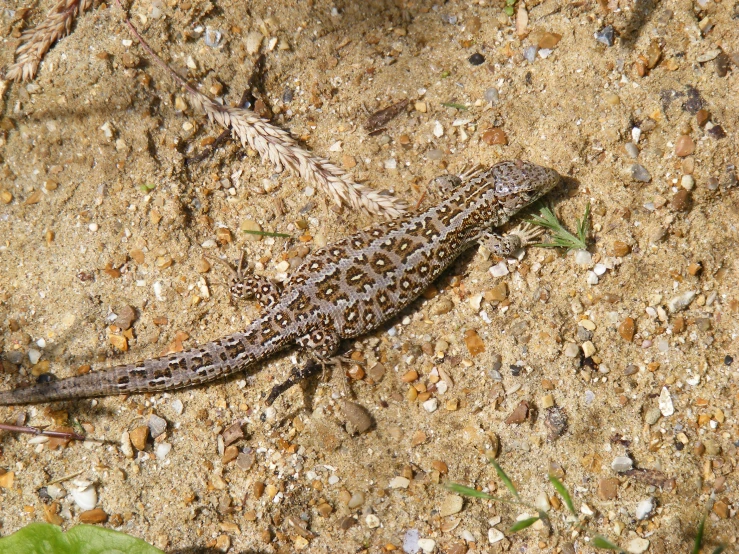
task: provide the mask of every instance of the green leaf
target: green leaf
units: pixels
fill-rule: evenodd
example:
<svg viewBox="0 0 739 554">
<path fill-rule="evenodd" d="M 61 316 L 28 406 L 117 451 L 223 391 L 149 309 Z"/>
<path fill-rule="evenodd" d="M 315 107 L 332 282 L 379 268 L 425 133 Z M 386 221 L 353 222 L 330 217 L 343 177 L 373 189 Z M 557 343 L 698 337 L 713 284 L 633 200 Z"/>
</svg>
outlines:
<svg viewBox="0 0 739 554">
<path fill-rule="evenodd" d="M 600 535 L 596 535 L 592 537 L 591 544 L 595 547 L 600 549 L 613 550 L 621 552 L 625 552 L 620 547 L 610 541 L 606 538 Z"/>
<path fill-rule="evenodd" d="M 713 550 L 712 554 L 721 554 L 726 548 L 726 546 L 722 544 L 717 547 L 717 548 Z"/>
<path fill-rule="evenodd" d="M 484 499 L 491 500 L 496 500 L 496 498 L 488 494 L 473 488 L 465 486 L 460 484 L 454 483 L 446 483 L 445 488 L 450 491 L 467 496 Z"/>
<path fill-rule="evenodd" d="M 244 233 L 263 236 L 275 237 L 286 238 L 291 238 L 291 235 L 282 233 L 263 231 L 255 230 L 251 230 L 241 229 Z"/>
<path fill-rule="evenodd" d="M 551 248 L 566 248 L 569 250 L 586 249 L 587 245 L 587 235 L 589 230 L 590 206 L 588 203 L 583 218 L 577 221 L 577 229 L 578 237 L 572 234 L 564 228 L 557 218 L 548 207 L 541 208 L 539 216 L 535 215 L 529 219 L 529 223 L 550 229 L 553 234 L 550 242 L 540 243 L 536 244 L 536 246 Z"/>
<path fill-rule="evenodd" d="M 442 70 L 441 77 L 443 79 L 448 77 L 452 74 L 447 70 L 444 70 L 443 72 Z"/>
<path fill-rule="evenodd" d="M 509 528 L 508 532 L 513 533 L 521 530 L 527 528 L 539 520 L 539 517 L 532 517 L 517 522 Z"/>
<path fill-rule="evenodd" d="M 145 193 L 147 193 L 155 189 L 157 185 L 155 184 L 144 184 L 139 186 L 139 190 Z"/>
<path fill-rule="evenodd" d="M 497 462 L 491 459 L 490 458 L 490 462 L 494 467 L 498 476 L 504 483 L 508 490 L 513 494 L 516 499 L 519 499 L 519 495 L 515 487 L 511 481 Z"/>
<path fill-rule="evenodd" d="M 92 525 L 77 525 L 64 534 L 59 526 L 43 523 L 32 523 L 8 536 L 0 538 L 0 554 L 111 554 L 115 553 L 136 554 L 164 554 L 162 551 L 137 538 L 105 528 Z"/>
<path fill-rule="evenodd" d="M 569 510 L 572 515 L 577 515 L 571 498 L 565 486 L 553 475 L 549 475 L 549 479 L 552 484 L 556 490 L 563 499 Z"/>
<path fill-rule="evenodd" d="M 514 9 L 511 7 L 504 7 L 503 10 L 505 14 L 511 17 L 514 15 Z"/>
<path fill-rule="evenodd" d="M 467 111 L 468 109 L 467 107 L 461 104 L 450 102 L 442 102 L 441 105 L 447 107 L 454 108 L 461 111 Z"/>
<path fill-rule="evenodd" d="M 702 544 L 705 527 L 706 515 L 704 515 L 699 524 L 692 551 L 691 550 L 692 554 L 699 554 Z"/>
</svg>

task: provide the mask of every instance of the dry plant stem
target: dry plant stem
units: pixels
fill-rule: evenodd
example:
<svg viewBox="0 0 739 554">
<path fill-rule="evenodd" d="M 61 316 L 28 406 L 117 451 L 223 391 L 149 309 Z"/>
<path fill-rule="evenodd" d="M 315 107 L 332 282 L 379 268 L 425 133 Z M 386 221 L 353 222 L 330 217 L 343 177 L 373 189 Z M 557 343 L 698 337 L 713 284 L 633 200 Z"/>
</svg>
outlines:
<svg viewBox="0 0 739 554">
<path fill-rule="evenodd" d="M 272 125 L 246 108 L 223 106 L 196 90 L 174 71 L 153 51 L 127 17 L 124 14 L 124 20 L 129 29 L 149 55 L 187 91 L 195 108 L 204 112 L 210 120 L 216 122 L 236 135 L 244 146 L 249 146 L 258 153 L 263 160 L 269 160 L 279 172 L 286 167 L 329 196 L 339 205 L 345 205 L 371 214 L 382 215 L 392 218 L 397 217 L 405 211 L 406 206 L 401 202 L 392 196 L 380 193 L 364 185 L 354 182 L 350 175 L 324 158 L 316 156 L 299 146 L 293 137 L 287 132 Z M 123 10 L 119 0 L 114 1 Z"/>
<path fill-rule="evenodd" d="M 73 22 L 77 15 L 88 9 L 92 4 L 92 0 L 59 0 L 46 17 L 36 28 L 24 31 L 21 37 L 21 42 L 16 51 L 16 61 L 8 70 L 5 76 L 6 80 L 25 81 L 30 81 L 36 74 L 40 61 L 56 40 L 69 33 Z"/>
<path fill-rule="evenodd" d="M 0 424 L 0 430 L 18 433 L 23 433 L 37 435 L 41 435 L 56 438 L 83 441 L 88 440 L 88 438 L 73 432 L 55 431 L 40 429 L 35 427 L 19 426 L 8 424 Z"/>
</svg>

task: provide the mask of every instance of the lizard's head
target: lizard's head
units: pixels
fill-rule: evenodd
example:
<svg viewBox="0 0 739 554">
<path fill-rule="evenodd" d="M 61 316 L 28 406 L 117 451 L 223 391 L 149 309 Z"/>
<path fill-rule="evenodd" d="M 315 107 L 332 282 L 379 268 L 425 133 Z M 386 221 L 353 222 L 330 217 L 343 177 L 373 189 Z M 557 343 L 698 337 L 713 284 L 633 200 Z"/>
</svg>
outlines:
<svg viewBox="0 0 739 554">
<path fill-rule="evenodd" d="M 500 162 L 483 174 L 488 182 L 494 185 L 494 195 L 499 205 L 503 206 L 513 213 L 531 204 L 553 189 L 561 180 L 560 175 L 554 170 L 531 163 L 519 160 Z"/>
</svg>

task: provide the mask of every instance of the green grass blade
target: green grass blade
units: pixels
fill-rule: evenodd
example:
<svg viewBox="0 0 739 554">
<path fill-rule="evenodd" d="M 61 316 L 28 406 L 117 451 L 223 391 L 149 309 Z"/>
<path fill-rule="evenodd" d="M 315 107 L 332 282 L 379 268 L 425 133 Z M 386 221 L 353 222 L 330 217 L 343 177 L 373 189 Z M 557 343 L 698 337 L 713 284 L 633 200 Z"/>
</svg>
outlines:
<svg viewBox="0 0 739 554">
<path fill-rule="evenodd" d="M 553 234 L 550 241 L 536 244 L 535 246 L 551 248 L 565 248 L 569 250 L 586 249 L 587 245 L 587 236 L 589 231 L 590 211 L 590 204 L 588 204 L 582 219 L 577 220 L 577 237 L 565 229 L 551 210 L 547 207 L 542 208 L 539 215 L 533 215 L 528 221 L 529 223 L 549 229 Z"/>
<path fill-rule="evenodd" d="M 702 545 L 705 527 L 706 515 L 704 515 L 699 524 L 692 551 L 691 550 L 692 554 L 699 554 Z"/>
<path fill-rule="evenodd" d="M 448 490 L 455 493 L 467 496 L 489 500 L 500 500 L 493 496 L 473 488 L 469 487 L 456 483 L 447 483 L 443 486 Z"/>
<path fill-rule="evenodd" d="M 442 102 L 441 105 L 447 107 L 454 108 L 461 111 L 467 111 L 468 109 L 465 105 L 451 102 Z"/>
<path fill-rule="evenodd" d="M 600 535 L 596 535 L 592 537 L 591 544 L 596 548 L 615 551 L 624 552 L 620 547 L 610 541 L 606 538 Z"/>
<path fill-rule="evenodd" d="M 529 527 L 539 520 L 539 517 L 532 517 L 517 522 L 509 528 L 508 533 L 514 533 Z"/>
<path fill-rule="evenodd" d="M 490 458 L 490 462 L 494 467 L 498 476 L 504 483 L 508 490 L 513 494 L 516 499 L 520 499 L 518 492 L 509 477 L 505 473 L 498 463 Z"/>
<path fill-rule="evenodd" d="M 577 221 L 577 231 L 579 240 L 584 244 L 588 243 L 587 242 L 587 238 L 589 231 L 589 227 L 591 207 L 590 203 L 588 203 L 584 214 L 582 219 Z"/>
<path fill-rule="evenodd" d="M 721 554 L 726 548 L 726 546 L 722 544 L 723 545 L 719 545 L 716 549 L 713 550 L 712 554 Z"/>
<path fill-rule="evenodd" d="M 291 235 L 282 233 L 264 231 L 254 230 L 250 230 L 242 229 L 242 232 L 255 235 L 273 237 L 287 238 L 291 238 Z"/>
<path fill-rule="evenodd" d="M 573 503 L 569 493 L 564 485 L 553 475 L 549 475 L 549 479 L 552 484 L 556 490 L 563 499 L 568 508 L 571 514 L 577 515 L 577 512 L 575 511 Z"/>
</svg>

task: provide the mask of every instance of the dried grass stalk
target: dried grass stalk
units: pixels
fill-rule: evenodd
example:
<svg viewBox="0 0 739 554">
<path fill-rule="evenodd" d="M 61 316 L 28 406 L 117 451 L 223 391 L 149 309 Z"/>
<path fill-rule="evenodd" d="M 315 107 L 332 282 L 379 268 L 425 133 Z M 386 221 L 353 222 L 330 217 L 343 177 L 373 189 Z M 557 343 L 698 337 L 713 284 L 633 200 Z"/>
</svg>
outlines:
<svg viewBox="0 0 739 554">
<path fill-rule="evenodd" d="M 130 21 L 124 15 L 124 20 L 132 33 L 152 58 L 182 86 L 187 90 L 194 106 L 206 114 L 211 121 L 215 121 L 238 137 L 243 147 L 247 145 L 259 154 L 263 161 L 268 159 L 280 172 L 284 167 L 289 169 L 333 199 L 339 205 L 343 205 L 372 214 L 383 215 L 391 218 L 399 216 L 405 211 L 406 205 L 391 195 L 378 192 L 362 184 L 356 183 L 349 174 L 326 159 L 314 155 L 300 146 L 289 133 L 272 125 L 250 110 L 236 107 L 222 106 L 192 87 L 160 58 L 149 46 Z M 114 0 L 121 7 L 119 0 Z"/>
<path fill-rule="evenodd" d="M 235 136 L 239 138 L 243 146 L 249 146 L 259 154 L 263 160 L 269 160 L 280 172 L 285 166 L 329 196 L 339 205 L 346 205 L 354 209 L 363 210 L 369 213 L 396 217 L 404 211 L 405 206 L 392 196 L 380 193 L 362 184 L 354 182 L 350 175 L 326 159 L 316 156 L 299 146 L 293 137 L 283 130 L 272 125 L 248 109 L 220 105 L 201 93 L 189 88 L 188 90 L 193 106 L 203 111 L 209 119 L 232 131 Z"/>
<path fill-rule="evenodd" d="M 36 74 L 40 62 L 55 41 L 69 33 L 74 19 L 92 5 L 92 0 L 59 0 L 46 17 L 36 28 L 24 31 L 21 36 L 21 41 L 16 51 L 16 62 L 10 66 L 5 76 L 6 80 L 25 81 L 30 81 Z"/>
</svg>

